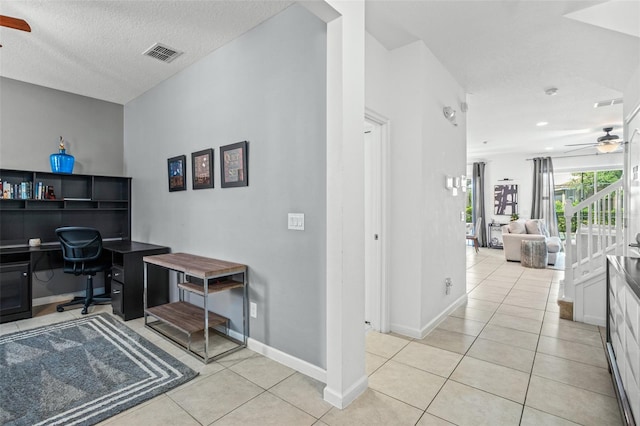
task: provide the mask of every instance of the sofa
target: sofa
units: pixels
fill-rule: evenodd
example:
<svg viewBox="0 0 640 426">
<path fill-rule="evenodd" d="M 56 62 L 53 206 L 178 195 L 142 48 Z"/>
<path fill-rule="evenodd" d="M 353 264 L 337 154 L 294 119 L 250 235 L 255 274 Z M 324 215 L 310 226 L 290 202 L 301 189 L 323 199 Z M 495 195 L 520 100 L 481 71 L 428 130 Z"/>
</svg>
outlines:
<svg viewBox="0 0 640 426">
<path fill-rule="evenodd" d="M 548 257 L 548 264 L 553 265 L 555 264 L 558 254 L 561 250 L 562 245 L 559 237 L 550 237 L 546 228 L 544 221 L 539 219 L 519 219 L 502 226 L 502 234 L 504 254 L 507 261 L 515 261 L 520 262 L 521 258 L 521 242 L 524 240 L 545 241 L 547 247 Z"/>
</svg>

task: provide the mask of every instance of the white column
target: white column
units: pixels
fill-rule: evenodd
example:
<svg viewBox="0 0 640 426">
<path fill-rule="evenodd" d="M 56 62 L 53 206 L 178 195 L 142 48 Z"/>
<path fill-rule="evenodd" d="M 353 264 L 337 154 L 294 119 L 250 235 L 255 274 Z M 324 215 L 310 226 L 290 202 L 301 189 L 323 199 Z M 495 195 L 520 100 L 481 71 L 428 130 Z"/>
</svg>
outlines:
<svg viewBox="0 0 640 426">
<path fill-rule="evenodd" d="M 327 23 L 327 302 L 327 335 L 326 339 L 327 359 L 327 381 L 324 393 L 324 399 L 339 408 L 344 408 L 365 390 L 368 384 L 365 369 L 364 304 L 364 138 L 362 129 L 364 120 L 364 1 L 347 1 L 325 0 L 340 15 Z"/>
</svg>

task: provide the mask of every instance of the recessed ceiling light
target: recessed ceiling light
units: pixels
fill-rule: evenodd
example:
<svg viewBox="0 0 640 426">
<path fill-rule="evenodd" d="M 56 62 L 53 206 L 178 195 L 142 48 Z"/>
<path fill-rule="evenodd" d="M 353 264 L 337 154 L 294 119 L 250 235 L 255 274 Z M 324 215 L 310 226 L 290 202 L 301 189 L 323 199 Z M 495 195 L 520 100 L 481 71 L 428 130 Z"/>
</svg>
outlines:
<svg viewBox="0 0 640 426">
<path fill-rule="evenodd" d="M 552 147 L 545 147 L 545 150 L 550 151 L 555 149 Z"/>
<path fill-rule="evenodd" d="M 536 126 L 540 127 L 548 125 L 549 123 L 545 121 L 542 121 L 537 123 L 536 122 Z"/>
</svg>

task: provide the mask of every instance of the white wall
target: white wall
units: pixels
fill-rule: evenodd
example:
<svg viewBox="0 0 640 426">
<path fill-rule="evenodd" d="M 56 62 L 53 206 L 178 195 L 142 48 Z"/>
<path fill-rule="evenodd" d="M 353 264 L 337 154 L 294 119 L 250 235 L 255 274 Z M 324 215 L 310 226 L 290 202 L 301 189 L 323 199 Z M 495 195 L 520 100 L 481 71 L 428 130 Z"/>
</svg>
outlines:
<svg viewBox="0 0 640 426">
<path fill-rule="evenodd" d="M 390 325 L 392 331 L 416 337 L 423 336 L 444 311 L 465 294 L 464 223 L 460 221 L 460 212 L 464 210 L 464 196 L 453 197 L 444 187 L 445 175 L 458 176 L 465 174 L 466 152 L 466 126 L 464 114 L 460 113 L 459 104 L 465 100 L 464 91 L 437 60 L 422 42 L 416 42 L 388 52 L 372 35 L 367 34 L 366 41 L 365 107 L 389 119 L 391 131 L 390 153 L 389 212 L 389 257 Z M 443 118 L 442 107 L 450 105 L 459 111 L 458 127 L 454 127 Z M 454 286 L 451 295 L 445 295 L 444 280 L 447 276 L 453 279 Z M 446 141 L 446 149 L 439 148 L 442 140 Z"/>
<path fill-rule="evenodd" d="M 250 321 L 250 338 L 323 369 L 326 361 L 326 51 L 326 24 L 298 5 L 294 5 L 134 100 L 125 106 L 125 148 L 126 170 L 133 178 L 133 239 L 166 245 L 174 252 L 185 252 L 243 263 L 249 266 L 250 300 L 257 303 L 258 316 Z M 249 186 L 241 188 L 220 188 L 219 146 L 249 140 Z M 191 152 L 214 147 L 214 189 L 191 190 Z M 187 190 L 169 193 L 167 187 L 167 158 L 182 154 L 187 155 Z M 238 312 L 242 293 L 217 296 L 212 309 L 231 318 L 234 330 L 242 330 L 242 322 Z M 288 212 L 305 213 L 305 231 L 286 230 Z"/>
<path fill-rule="evenodd" d="M 640 180 L 633 180 L 632 171 L 634 167 L 640 167 L 640 133 L 635 135 L 631 141 L 630 139 L 635 129 L 640 129 L 640 67 L 638 67 L 624 92 L 624 116 L 627 123 L 625 127 L 625 140 L 631 142 L 627 148 L 629 151 L 629 172 L 627 176 L 627 181 L 629 193 L 629 201 L 627 214 L 628 222 L 628 243 L 632 242 L 640 231 Z M 640 249 L 632 249 L 628 254 L 632 256 L 640 256 Z"/>
</svg>

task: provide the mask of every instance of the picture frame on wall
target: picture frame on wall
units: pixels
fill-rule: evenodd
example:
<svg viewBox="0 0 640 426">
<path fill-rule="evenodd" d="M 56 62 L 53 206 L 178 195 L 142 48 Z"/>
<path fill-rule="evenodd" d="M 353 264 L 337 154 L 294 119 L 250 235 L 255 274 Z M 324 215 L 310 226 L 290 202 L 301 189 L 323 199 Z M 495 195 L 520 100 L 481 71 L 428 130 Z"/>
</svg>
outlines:
<svg viewBox="0 0 640 426">
<path fill-rule="evenodd" d="M 518 185 L 494 185 L 494 215 L 505 215 L 510 216 L 518 213 Z"/>
<path fill-rule="evenodd" d="M 220 147 L 221 183 L 221 188 L 248 186 L 248 141 L 244 141 Z"/>
<path fill-rule="evenodd" d="M 173 157 L 168 159 L 168 183 L 170 192 L 186 190 L 186 156 L 184 155 Z"/>
<path fill-rule="evenodd" d="M 191 154 L 192 164 L 192 190 L 200 189 L 213 188 L 214 186 L 213 171 L 213 149 L 205 149 Z"/>
</svg>

